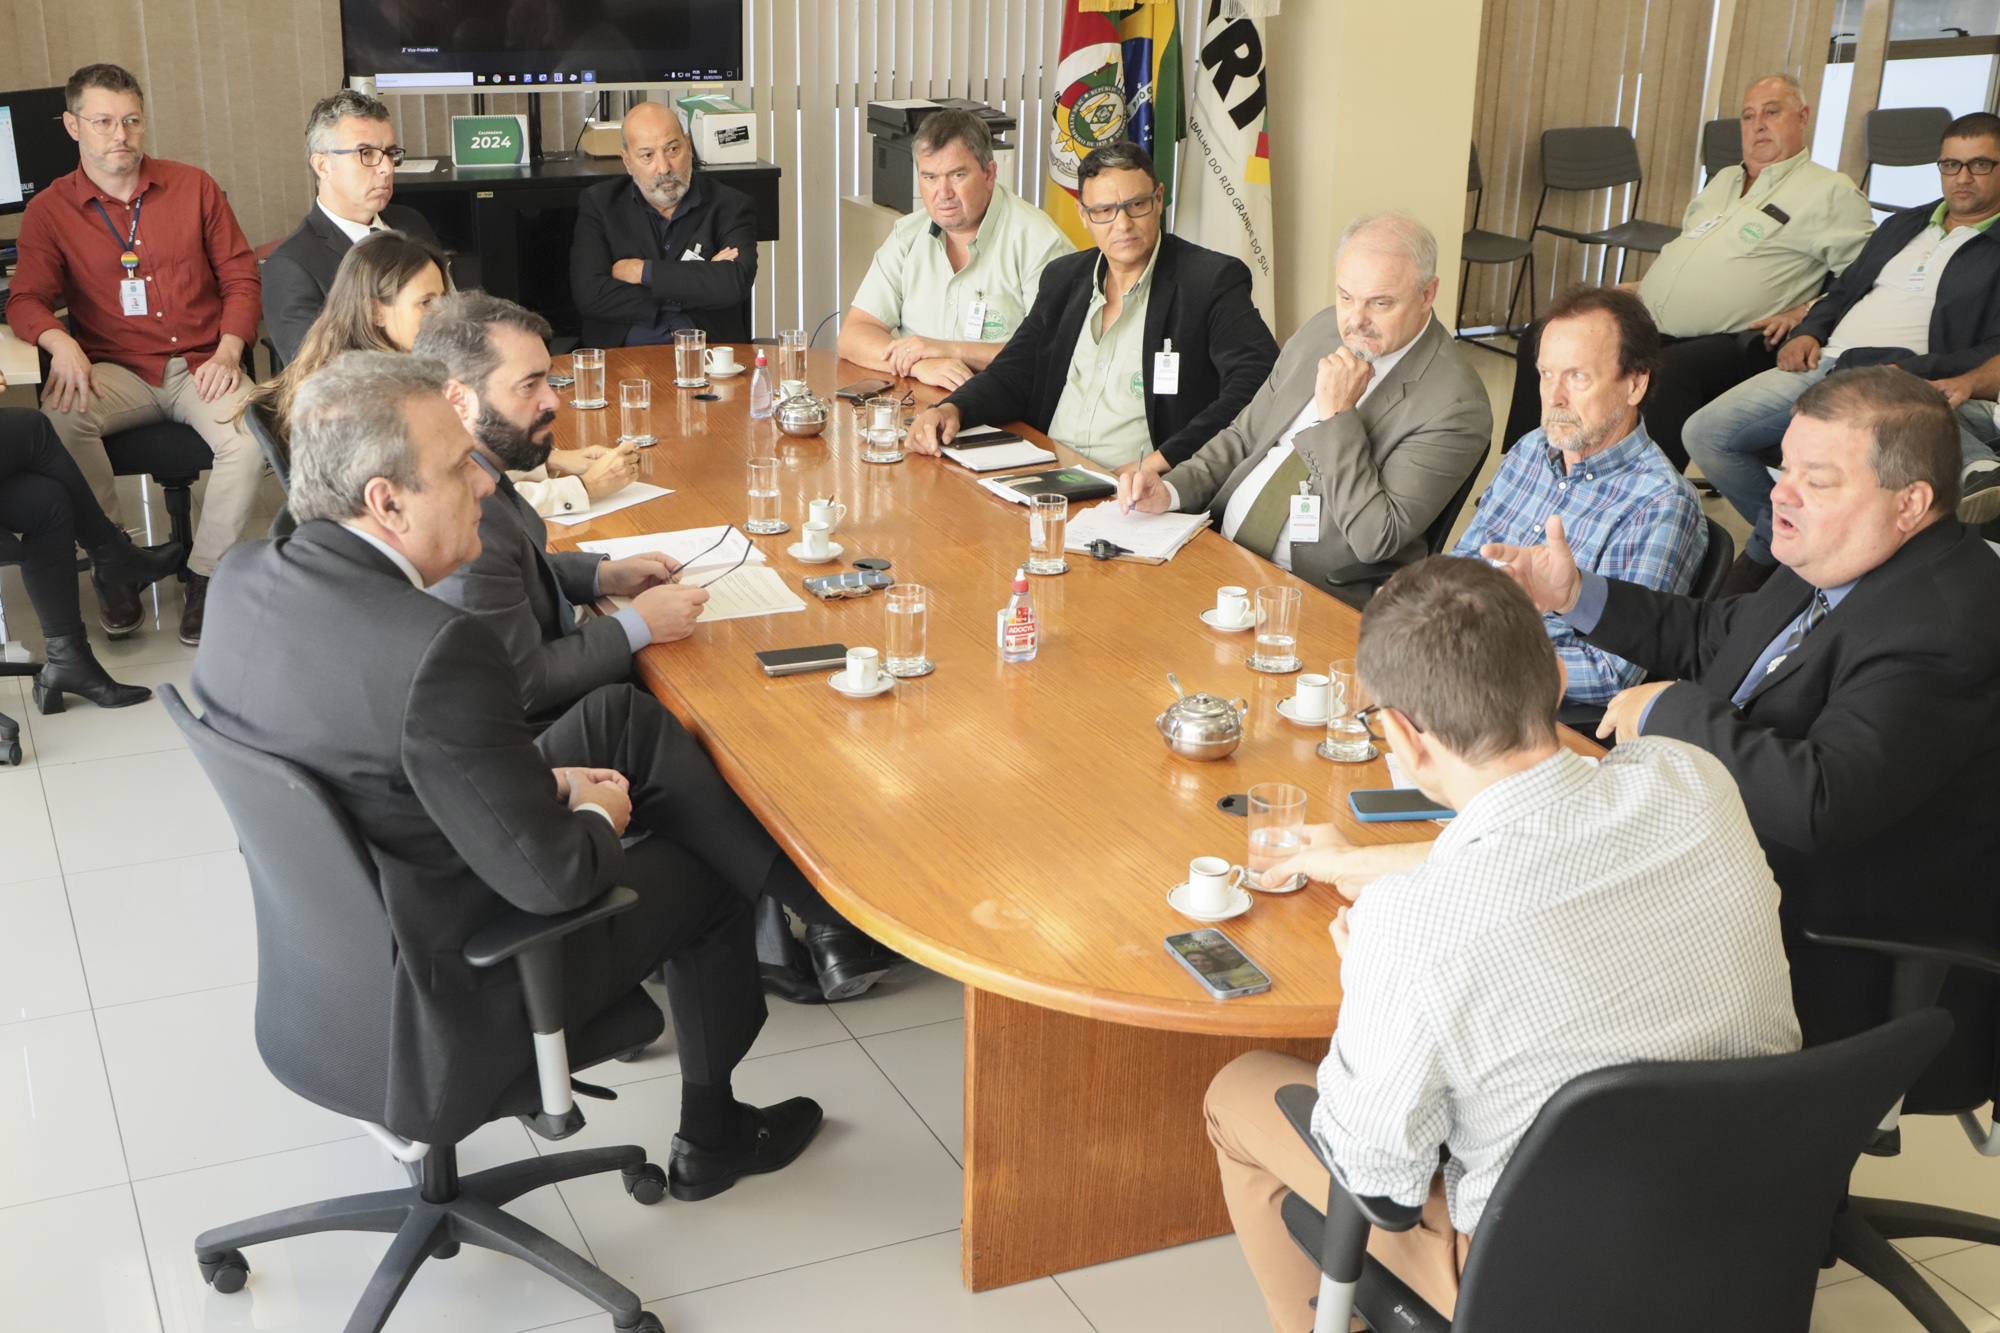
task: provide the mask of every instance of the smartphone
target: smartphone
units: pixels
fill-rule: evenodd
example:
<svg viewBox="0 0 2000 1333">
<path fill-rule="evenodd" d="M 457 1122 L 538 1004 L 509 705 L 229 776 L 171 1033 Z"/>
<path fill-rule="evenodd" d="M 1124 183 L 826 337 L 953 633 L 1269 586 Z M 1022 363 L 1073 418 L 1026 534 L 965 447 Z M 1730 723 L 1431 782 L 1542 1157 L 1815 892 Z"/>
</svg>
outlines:
<svg viewBox="0 0 2000 1333">
<path fill-rule="evenodd" d="M 1431 800 L 1415 788 L 1377 789 L 1350 792 L 1350 805 L 1356 818 L 1362 822 L 1385 822 L 1411 820 L 1450 820 L 1456 812 Z"/>
<path fill-rule="evenodd" d="M 880 395 L 892 387 L 892 381 L 877 379 L 871 379 L 856 382 L 840 388 L 836 391 L 836 396 L 841 399 L 857 402 L 864 399 Z"/>
<path fill-rule="evenodd" d="M 838 668 L 844 665 L 847 648 L 845 644 L 832 643 L 805 647 L 756 652 L 755 656 L 768 676 L 776 677 L 813 671 Z"/>
<path fill-rule="evenodd" d="M 1188 970 L 1212 996 L 1220 999 L 1267 992 L 1273 984 L 1270 978 L 1218 929 L 1206 928 L 1167 937 L 1165 942 L 1168 952 Z"/>
</svg>

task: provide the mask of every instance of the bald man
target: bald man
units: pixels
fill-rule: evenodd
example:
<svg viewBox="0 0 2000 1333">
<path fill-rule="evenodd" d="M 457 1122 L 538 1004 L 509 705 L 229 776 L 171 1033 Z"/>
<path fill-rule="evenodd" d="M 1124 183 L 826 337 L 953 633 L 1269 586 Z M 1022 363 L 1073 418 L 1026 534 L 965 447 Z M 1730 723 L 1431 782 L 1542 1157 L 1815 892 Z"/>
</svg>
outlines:
<svg viewBox="0 0 2000 1333">
<path fill-rule="evenodd" d="M 671 344 L 676 330 L 705 329 L 710 343 L 750 341 L 750 297 L 757 266 L 756 213 L 749 196 L 698 173 L 691 140 L 674 109 L 648 101 L 628 110 L 623 123 L 623 160 L 629 178 L 608 180 L 582 192 L 571 254 L 571 288 L 581 316 L 583 345 L 601 347 Z"/>
</svg>

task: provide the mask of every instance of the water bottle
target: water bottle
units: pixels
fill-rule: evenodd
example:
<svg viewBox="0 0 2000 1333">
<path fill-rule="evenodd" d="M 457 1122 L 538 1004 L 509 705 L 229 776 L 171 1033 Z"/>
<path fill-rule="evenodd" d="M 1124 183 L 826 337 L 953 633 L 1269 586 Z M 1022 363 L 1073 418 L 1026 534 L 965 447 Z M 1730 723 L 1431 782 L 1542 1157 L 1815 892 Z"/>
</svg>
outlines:
<svg viewBox="0 0 2000 1333">
<path fill-rule="evenodd" d="M 1011 596 L 1006 608 L 997 613 L 997 640 L 1003 661 L 1013 663 L 1034 660 L 1038 650 L 1038 630 L 1033 599 L 1026 571 L 1022 569 L 1016 571 Z"/>
<path fill-rule="evenodd" d="M 760 347 L 757 352 L 750 390 L 750 416 L 754 419 L 764 419 L 772 416 L 774 395 L 764 350 Z"/>
</svg>

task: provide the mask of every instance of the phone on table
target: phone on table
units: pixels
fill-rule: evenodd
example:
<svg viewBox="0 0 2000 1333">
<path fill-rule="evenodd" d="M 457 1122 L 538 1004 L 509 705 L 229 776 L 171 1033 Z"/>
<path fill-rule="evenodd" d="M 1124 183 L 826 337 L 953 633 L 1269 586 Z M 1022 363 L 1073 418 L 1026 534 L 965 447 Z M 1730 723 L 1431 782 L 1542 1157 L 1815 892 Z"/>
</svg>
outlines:
<svg viewBox="0 0 2000 1333">
<path fill-rule="evenodd" d="M 844 666 L 847 646 L 843 644 L 835 643 L 796 648 L 760 651 L 754 654 L 768 676 L 777 677 L 814 671 L 834 669 Z"/>
<path fill-rule="evenodd" d="M 882 394 L 892 387 L 892 381 L 877 379 L 871 379 L 856 382 L 837 389 L 836 396 L 841 399 L 856 402 Z"/>
<path fill-rule="evenodd" d="M 1448 820 L 1455 817 L 1455 811 L 1432 800 L 1415 788 L 1374 789 L 1350 792 L 1350 805 L 1357 820 L 1364 822 L 1387 822 L 1413 820 Z"/>
<path fill-rule="evenodd" d="M 1169 954 L 1184 966 L 1212 996 L 1220 999 L 1267 992 L 1273 984 L 1269 976 L 1218 929 L 1206 928 L 1168 936 L 1165 942 Z"/>
</svg>

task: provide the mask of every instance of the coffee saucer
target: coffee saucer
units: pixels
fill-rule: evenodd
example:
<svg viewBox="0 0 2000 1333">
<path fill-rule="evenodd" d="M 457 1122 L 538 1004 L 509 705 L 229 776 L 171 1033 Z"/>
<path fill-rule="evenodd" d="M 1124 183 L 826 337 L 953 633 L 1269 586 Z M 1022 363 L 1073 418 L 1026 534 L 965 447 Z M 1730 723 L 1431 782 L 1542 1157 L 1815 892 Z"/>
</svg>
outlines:
<svg viewBox="0 0 2000 1333">
<path fill-rule="evenodd" d="M 718 378 L 731 378 L 743 374 L 746 367 L 740 363 L 732 369 L 725 370 L 711 367 L 706 370 L 707 375 Z"/>
<path fill-rule="evenodd" d="M 838 543 L 830 543 L 827 555 L 815 557 L 809 554 L 804 542 L 790 544 L 787 548 L 787 553 L 795 559 L 805 563 L 824 563 L 837 560 L 843 555 L 844 547 Z"/>
<path fill-rule="evenodd" d="M 1329 720 L 1327 716 L 1312 717 L 1301 716 L 1297 711 L 1295 697 L 1287 697 L 1277 702 L 1276 709 L 1280 716 L 1297 725 L 1316 728 L 1324 728 Z"/>
<path fill-rule="evenodd" d="M 1216 609 L 1211 608 L 1200 613 L 1199 619 L 1211 628 L 1224 632 L 1239 632 L 1250 629 L 1254 624 L 1254 618 L 1248 618 L 1235 624 L 1220 620 Z"/>
<path fill-rule="evenodd" d="M 847 673 L 845 668 L 829 677 L 828 682 L 831 688 L 849 698 L 861 699 L 875 697 L 887 692 L 894 687 L 895 678 L 884 674 L 878 677 L 877 683 L 872 689 L 860 690 L 849 688 L 847 681 Z"/>
<path fill-rule="evenodd" d="M 1251 894 L 1239 886 L 1233 886 L 1228 890 L 1229 906 L 1220 914 L 1204 914 L 1193 911 L 1188 904 L 1189 884 L 1184 882 L 1171 889 L 1167 896 L 1168 903 L 1174 910 L 1191 919 L 1204 922 L 1217 922 L 1231 919 L 1248 911 L 1252 904 Z"/>
</svg>

